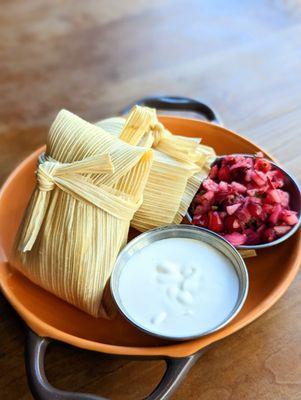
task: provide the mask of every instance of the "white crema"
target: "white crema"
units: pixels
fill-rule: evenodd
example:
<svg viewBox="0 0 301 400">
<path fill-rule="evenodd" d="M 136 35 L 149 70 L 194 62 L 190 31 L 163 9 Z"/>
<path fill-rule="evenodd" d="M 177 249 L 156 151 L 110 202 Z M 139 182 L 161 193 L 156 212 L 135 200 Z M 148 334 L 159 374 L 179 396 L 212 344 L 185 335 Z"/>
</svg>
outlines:
<svg viewBox="0 0 301 400">
<path fill-rule="evenodd" d="M 177 338 L 198 335 L 214 328 L 228 318 L 236 304 L 239 292 L 239 281 L 234 266 L 226 256 L 209 244 L 192 239 L 178 238 L 170 238 L 154 242 L 133 254 L 122 270 L 119 280 L 119 294 L 121 302 L 126 312 L 137 325 L 156 334 Z"/>
</svg>

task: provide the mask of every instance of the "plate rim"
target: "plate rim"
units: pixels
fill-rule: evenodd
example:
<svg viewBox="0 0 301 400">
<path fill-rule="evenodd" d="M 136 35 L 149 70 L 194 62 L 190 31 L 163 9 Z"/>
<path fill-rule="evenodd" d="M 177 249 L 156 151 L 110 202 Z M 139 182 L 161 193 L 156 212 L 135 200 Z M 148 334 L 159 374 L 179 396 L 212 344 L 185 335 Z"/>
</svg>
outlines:
<svg viewBox="0 0 301 400">
<path fill-rule="evenodd" d="M 83 349 L 95 351 L 102 353 L 123 356 L 150 357 L 185 357 L 196 353 L 209 345 L 222 339 L 236 332 L 249 324 L 265 313 L 269 309 L 279 300 L 286 291 L 294 279 L 299 269 L 301 261 L 301 247 L 293 262 L 291 267 L 281 283 L 260 303 L 241 319 L 210 335 L 197 339 L 181 342 L 174 342 L 166 345 L 143 347 L 138 347 L 118 345 L 113 345 L 82 338 L 62 331 L 53 326 L 48 324 L 41 320 L 30 310 L 25 307 L 16 297 L 7 285 L 3 285 L 2 278 L 3 268 L 11 268 L 8 264 L 7 260 L 1 258 L 1 254 L 3 253 L 2 246 L 0 246 L 0 287 L 2 292 L 8 301 L 31 329 L 39 335 L 64 342 Z M 229 129 L 219 125 L 193 118 L 189 118 L 167 115 L 160 115 L 159 119 L 163 121 L 173 120 L 207 126 L 230 134 L 264 152 L 264 154 L 272 160 L 276 160 L 268 152 L 260 147 L 252 141 Z M 35 158 L 45 149 L 45 144 L 30 154 L 13 169 L 3 184 L 0 190 L 0 204 L 3 195 L 8 187 L 22 168 Z M 299 236 L 298 241 L 301 245 L 301 231 L 294 233 Z"/>
</svg>

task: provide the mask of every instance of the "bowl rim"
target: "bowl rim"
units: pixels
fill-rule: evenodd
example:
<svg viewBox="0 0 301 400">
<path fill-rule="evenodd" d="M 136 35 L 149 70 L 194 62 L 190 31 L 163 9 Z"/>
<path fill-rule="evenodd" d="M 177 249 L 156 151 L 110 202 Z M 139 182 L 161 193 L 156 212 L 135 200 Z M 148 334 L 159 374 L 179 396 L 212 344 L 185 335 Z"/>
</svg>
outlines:
<svg viewBox="0 0 301 400">
<path fill-rule="evenodd" d="M 129 322 L 142 331 L 156 337 L 173 341 L 193 340 L 213 333 L 223 328 L 235 318 L 242 308 L 247 298 L 249 286 L 249 277 L 246 265 L 240 254 L 234 246 L 221 236 L 207 229 L 188 224 L 172 224 L 151 229 L 140 234 L 127 243 L 125 247 L 120 252 L 115 262 L 110 279 L 110 288 L 113 299 L 118 309 L 121 313 Z M 239 291 L 236 303 L 229 315 L 222 321 L 210 329 L 193 335 L 175 335 L 171 336 L 155 332 L 140 325 L 138 321 L 134 319 L 123 305 L 119 295 L 119 280 L 121 271 L 127 263 L 123 263 L 123 259 L 128 255 L 127 260 L 133 254 L 140 250 L 140 247 L 133 251 L 133 248 L 139 243 L 147 243 L 142 248 L 146 247 L 151 243 L 169 238 L 185 238 L 187 237 L 210 244 L 229 258 L 239 280 Z M 222 250 L 211 244 L 218 241 L 222 246 L 228 250 L 229 255 L 231 254 L 231 258 L 221 251 Z M 147 239 L 155 236 L 158 237 L 152 241 Z M 207 242 L 203 236 L 212 239 Z M 186 236 L 183 234 L 190 231 L 190 235 Z M 168 235 L 165 237 L 159 237 L 161 236 Z"/>
</svg>

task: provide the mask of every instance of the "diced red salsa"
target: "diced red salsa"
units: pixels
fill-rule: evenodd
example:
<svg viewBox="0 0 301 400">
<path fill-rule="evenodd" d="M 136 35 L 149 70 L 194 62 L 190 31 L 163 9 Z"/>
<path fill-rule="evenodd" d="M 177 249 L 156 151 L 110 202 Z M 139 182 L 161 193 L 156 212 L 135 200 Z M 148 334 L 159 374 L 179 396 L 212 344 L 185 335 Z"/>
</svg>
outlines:
<svg viewBox="0 0 301 400">
<path fill-rule="evenodd" d="M 239 155 L 229 155 L 217 160 L 211 168 L 208 176 L 203 182 L 190 207 L 190 213 L 194 225 L 204 227 L 216 232 L 224 237 L 235 246 L 244 245 L 254 245 L 273 241 L 287 233 L 298 221 L 297 213 L 291 210 L 289 205 L 290 201 L 289 194 L 284 188 L 284 175 L 282 171 L 276 168 L 264 158 L 262 153 L 257 153 L 255 157 L 250 157 Z"/>
</svg>

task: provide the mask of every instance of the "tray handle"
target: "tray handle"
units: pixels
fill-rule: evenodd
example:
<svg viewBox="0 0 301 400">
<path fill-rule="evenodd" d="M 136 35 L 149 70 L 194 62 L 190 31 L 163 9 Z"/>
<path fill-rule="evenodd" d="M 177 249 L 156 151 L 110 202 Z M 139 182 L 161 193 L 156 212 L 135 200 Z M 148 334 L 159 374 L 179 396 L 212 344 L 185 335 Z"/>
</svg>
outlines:
<svg viewBox="0 0 301 400">
<path fill-rule="evenodd" d="M 140 99 L 134 103 L 123 109 L 121 113 L 124 114 L 128 113 L 131 108 L 136 104 L 151 107 L 158 109 L 165 110 L 169 110 L 184 111 L 195 112 L 203 116 L 210 122 L 220 125 L 222 125 L 222 122 L 218 114 L 210 107 L 206 104 L 200 101 L 186 97 L 178 96 L 167 96 L 158 96 L 148 97 Z"/>
<path fill-rule="evenodd" d="M 44 366 L 46 349 L 51 340 L 37 335 L 32 330 L 28 329 L 25 348 L 25 360 L 28 383 L 33 396 L 37 400 L 109 400 L 106 398 L 90 394 L 79 393 L 63 391 L 52 386 L 47 379 Z M 145 400 L 165 400 L 169 398 L 179 385 L 190 369 L 203 352 L 184 358 L 165 358 L 167 368 L 161 380 L 158 385 L 151 394 L 146 397 Z"/>
</svg>

